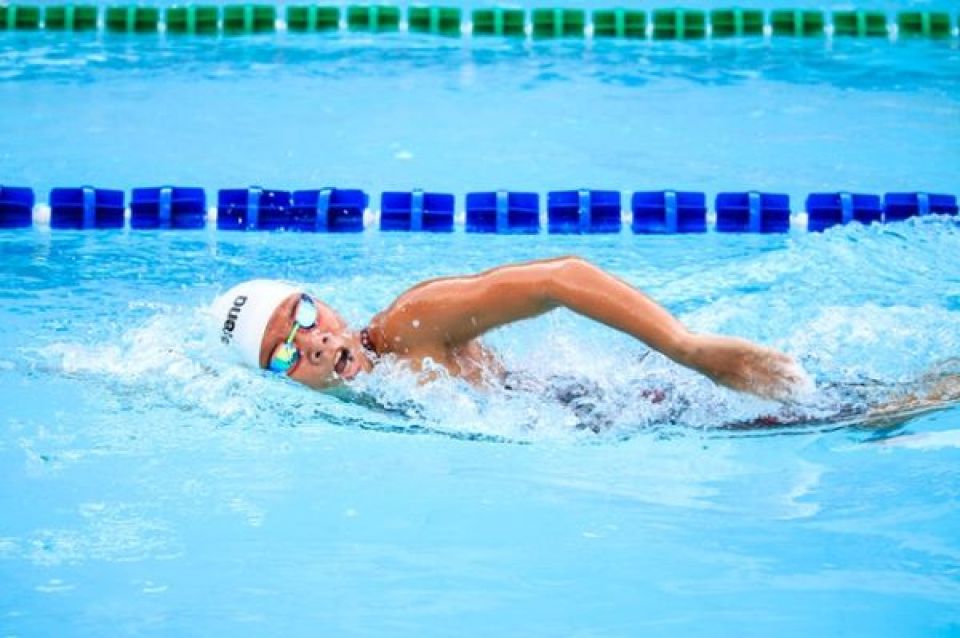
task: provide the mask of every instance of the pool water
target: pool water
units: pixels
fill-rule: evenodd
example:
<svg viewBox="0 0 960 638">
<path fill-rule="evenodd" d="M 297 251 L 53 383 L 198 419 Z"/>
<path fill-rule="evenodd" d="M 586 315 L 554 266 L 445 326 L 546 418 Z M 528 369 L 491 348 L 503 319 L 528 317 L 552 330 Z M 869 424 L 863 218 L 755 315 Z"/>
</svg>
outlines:
<svg viewBox="0 0 960 638">
<path fill-rule="evenodd" d="M 953 407 L 882 428 L 831 420 L 832 401 L 864 399 L 829 390 L 831 384 L 869 384 L 876 400 L 960 355 L 960 229 L 955 220 L 935 217 L 882 226 L 853 225 L 819 234 L 674 236 L 516 237 L 366 233 L 350 236 L 199 232 L 56 232 L 44 227 L 0 235 L 0 635 L 584 636 L 801 635 L 945 636 L 960 633 L 960 408 Z M 118 188 L 173 183 L 219 188 L 241 186 L 448 190 L 598 188 L 768 189 L 800 196 L 814 190 L 956 192 L 960 167 L 960 56 L 955 42 L 523 43 L 350 35 L 207 40 L 0 34 L 0 182 L 45 188 L 87 183 Z M 355 398 L 315 393 L 266 375 L 221 365 L 209 336 L 207 306 L 216 294 L 247 277 L 279 277 L 308 286 L 359 326 L 407 287 L 425 278 L 570 253 L 580 254 L 648 292 L 696 329 L 736 334 L 786 350 L 800 360 L 821 388 L 802 409 L 810 424 L 767 430 L 723 428 L 779 411 L 776 405 L 723 390 L 620 335 L 562 311 L 498 331 L 488 338 L 510 367 L 543 380 L 567 374 L 594 390 L 590 411 L 604 426 L 595 432 L 575 407 L 528 391 L 476 391 L 451 378 L 421 387 L 390 363 L 354 383 Z M 650 386 L 671 389 L 665 404 L 643 399 Z"/>
</svg>

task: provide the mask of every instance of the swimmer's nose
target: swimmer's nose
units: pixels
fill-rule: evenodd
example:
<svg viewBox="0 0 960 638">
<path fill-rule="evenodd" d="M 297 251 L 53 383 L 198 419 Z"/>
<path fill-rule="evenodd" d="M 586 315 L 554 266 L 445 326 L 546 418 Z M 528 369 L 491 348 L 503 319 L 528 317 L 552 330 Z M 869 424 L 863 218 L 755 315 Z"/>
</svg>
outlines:
<svg viewBox="0 0 960 638">
<path fill-rule="evenodd" d="M 335 355 L 341 346 L 339 337 L 328 332 L 322 333 L 312 333 L 304 340 L 307 342 L 300 346 L 306 358 L 314 365 L 319 365 L 328 361 L 332 363 L 335 359 Z"/>
</svg>

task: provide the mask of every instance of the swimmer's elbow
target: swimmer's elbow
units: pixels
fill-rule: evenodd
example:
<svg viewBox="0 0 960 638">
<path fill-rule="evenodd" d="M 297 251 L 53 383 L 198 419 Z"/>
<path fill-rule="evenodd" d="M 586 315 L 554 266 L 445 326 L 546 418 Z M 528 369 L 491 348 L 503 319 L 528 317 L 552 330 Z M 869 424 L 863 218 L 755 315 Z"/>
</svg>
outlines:
<svg viewBox="0 0 960 638">
<path fill-rule="evenodd" d="M 567 255 L 556 258 L 556 262 L 566 271 L 579 271 L 588 268 L 596 268 L 587 260 L 582 257 L 575 255 Z"/>
<path fill-rule="evenodd" d="M 571 291 L 582 287 L 589 278 L 591 273 L 598 268 L 585 259 L 574 255 L 569 255 L 552 259 L 544 263 L 545 269 L 542 285 L 546 302 L 552 307 L 569 306 L 570 302 Z"/>
<path fill-rule="evenodd" d="M 494 306 L 520 311 L 523 317 L 535 316 L 559 307 L 572 307 L 576 305 L 577 291 L 589 285 L 589 271 L 598 269 L 582 258 L 575 256 L 564 256 L 502 267 L 481 275 L 477 281 L 482 283 L 483 297 L 485 307 L 492 301 Z"/>
</svg>

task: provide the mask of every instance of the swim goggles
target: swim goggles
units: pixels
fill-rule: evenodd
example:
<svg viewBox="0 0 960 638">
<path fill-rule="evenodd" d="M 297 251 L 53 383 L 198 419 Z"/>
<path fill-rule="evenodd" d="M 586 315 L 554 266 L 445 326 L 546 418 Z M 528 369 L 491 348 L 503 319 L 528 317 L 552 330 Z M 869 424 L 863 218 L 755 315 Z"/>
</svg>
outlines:
<svg viewBox="0 0 960 638">
<path fill-rule="evenodd" d="M 311 329 L 316 325 L 317 317 L 317 308 L 311 297 L 306 294 L 301 294 L 295 313 L 293 326 L 287 338 L 275 350 L 269 361 L 267 368 L 271 371 L 284 374 L 288 374 L 299 361 L 301 354 L 294 343 L 295 337 L 299 329 Z"/>
</svg>

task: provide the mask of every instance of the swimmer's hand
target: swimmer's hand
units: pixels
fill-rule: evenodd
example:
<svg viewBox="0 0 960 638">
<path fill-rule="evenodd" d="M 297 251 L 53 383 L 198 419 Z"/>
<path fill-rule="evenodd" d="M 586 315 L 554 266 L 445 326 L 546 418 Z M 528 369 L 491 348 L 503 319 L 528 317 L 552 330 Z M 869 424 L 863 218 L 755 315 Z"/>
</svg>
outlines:
<svg viewBox="0 0 960 638">
<path fill-rule="evenodd" d="M 677 361 L 698 371 L 719 384 L 731 389 L 756 395 L 762 398 L 785 402 L 797 401 L 813 389 L 813 382 L 799 364 L 786 354 L 739 338 L 701 334 L 688 334 L 686 343 Z"/>
</svg>

